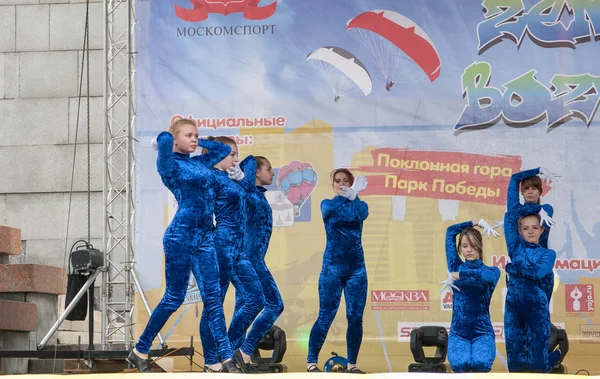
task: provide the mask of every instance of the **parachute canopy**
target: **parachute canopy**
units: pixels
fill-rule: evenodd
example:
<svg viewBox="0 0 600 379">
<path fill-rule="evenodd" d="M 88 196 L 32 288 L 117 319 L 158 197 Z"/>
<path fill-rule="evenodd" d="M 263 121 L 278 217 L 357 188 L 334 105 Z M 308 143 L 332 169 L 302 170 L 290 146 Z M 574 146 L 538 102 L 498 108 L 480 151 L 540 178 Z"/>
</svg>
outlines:
<svg viewBox="0 0 600 379">
<path fill-rule="evenodd" d="M 344 49 L 338 47 L 326 46 L 318 49 L 308 55 L 307 60 L 312 66 L 316 68 L 333 92 L 336 97 L 343 97 L 352 94 L 353 90 L 357 88 L 366 96 L 372 91 L 372 80 L 365 66 L 353 55 Z"/>
<path fill-rule="evenodd" d="M 431 82 L 439 77 L 441 66 L 440 58 L 435 46 L 427 34 L 413 21 L 399 13 L 387 10 L 371 10 L 363 13 L 348 21 L 346 30 L 366 49 L 380 72 L 390 82 L 396 82 L 405 71 L 403 66 L 407 64 L 406 59 L 400 51 L 410 58 L 428 77 Z"/>
</svg>

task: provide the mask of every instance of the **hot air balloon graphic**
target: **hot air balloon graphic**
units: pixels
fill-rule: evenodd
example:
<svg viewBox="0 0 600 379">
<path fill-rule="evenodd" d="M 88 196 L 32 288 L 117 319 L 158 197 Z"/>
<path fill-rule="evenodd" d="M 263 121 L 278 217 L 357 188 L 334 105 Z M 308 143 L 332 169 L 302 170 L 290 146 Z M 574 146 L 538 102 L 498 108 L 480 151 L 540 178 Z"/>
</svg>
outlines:
<svg viewBox="0 0 600 379">
<path fill-rule="evenodd" d="M 293 161 L 283 167 L 278 171 L 277 185 L 282 194 L 291 202 L 294 207 L 295 217 L 299 217 L 301 209 L 306 201 L 315 189 L 318 179 L 318 175 L 313 168 L 312 164 L 298 161 Z"/>
</svg>

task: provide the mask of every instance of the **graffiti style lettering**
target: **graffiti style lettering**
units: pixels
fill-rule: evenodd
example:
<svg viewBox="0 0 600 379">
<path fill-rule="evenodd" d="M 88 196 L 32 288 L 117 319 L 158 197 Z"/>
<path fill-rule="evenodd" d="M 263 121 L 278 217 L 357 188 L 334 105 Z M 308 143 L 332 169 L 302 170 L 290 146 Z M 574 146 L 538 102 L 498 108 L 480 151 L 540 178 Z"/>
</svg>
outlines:
<svg viewBox="0 0 600 379">
<path fill-rule="evenodd" d="M 546 128 L 555 127 L 575 117 L 580 118 L 589 126 L 599 105 L 600 98 L 598 92 L 600 85 L 600 76 L 594 76 L 589 74 L 575 75 L 555 75 L 551 80 L 551 90 L 536 79 L 536 71 L 532 70 L 503 85 L 504 91 L 489 85 L 491 74 L 491 66 L 486 62 L 476 62 L 465 69 L 462 77 L 463 95 L 468 100 L 454 129 L 456 130 L 477 126 L 490 126 L 502 119 L 508 124 L 530 125 L 546 119 Z"/>
<path fill-rule="evenodd" d="M 593 0 L 540 0 L 527 11 L 522 0 L 486 0 L 482 2 L 485 20 L 479 23 L 477 29 L 479 55 L 503 39 L 509 39 L 520 46 L 526 34 L 537 45 L 547 48 L 558 47 L 567 47 L 574 48 L 576 44 L 586 42 L 600 36 L 600 2 Z"/>
</svg>

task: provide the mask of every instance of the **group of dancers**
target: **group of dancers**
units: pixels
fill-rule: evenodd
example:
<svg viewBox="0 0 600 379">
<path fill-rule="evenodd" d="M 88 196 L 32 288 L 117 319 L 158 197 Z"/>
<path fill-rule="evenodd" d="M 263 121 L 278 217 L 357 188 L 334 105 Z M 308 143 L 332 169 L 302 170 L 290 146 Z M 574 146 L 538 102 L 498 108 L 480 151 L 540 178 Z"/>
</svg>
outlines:
<svg viewBox="0 0 600 379">
<path fill-rule="evenodd" d="M 165 260 L 166 290 L 127 361 L 141 372 L 151 371 L 148 355 L 153 341 L 170 316 L 182 305 L 187 290 L 190 272 L 195 276 L 203 301 L 200 331 L 205 361 L 204 372 L 248 373 L 252 354 L 283 311 L 284 305 L 276 284 L 264 261 L 272 231 L 272 210 L 264 195 L 274 176 L 270 162 L 263 156 L 249 156 L 239 163 L 237 144 L 227 136 L 199 139 L 195 121 L 179 118 L 152 142 L 158 153 L 157 170 L 164 184 L 177 199 L 178 209 L 163 236 Z M 556 256 L 547 246 L 549 229 L 553 222 L 551 205 L 539 205 L 543 187 L 540 177 L 555 178 L 554 174 L 542 168 L 514 174 L 509 185 L 506 215 L 503 224 L 511 263 L 506 266 L 508 290 L 505 313 L 505 330 L 509 372 L 548 372 L 562 359 L 560 350 L 548 354 L 550 328 L 549 303 L 553 287 L 552 269 Z M 319 315 L 310 333 L 307 360 L 307 372 L 319 372 L 318 357 L 344 293 L 348 326 L 346 337 L 347 349 L 347 373 L 365 374 L 356 365 L 363 334 L 363 314 L 366 303 L 368 283 L 362 243 L 362 227 L 369 214 L 368 205 L 357 196 L 369 185 L 365 176 L 354 176 L 348 169 L 336 169 L 331 175 L 334 198 L 322 200 L 321 209 L 327 239 L 319 281 Z M 490 300 L 500 276 L 499 269 L 483 265 L 482 234 L 469 221 L 448 227 L 446 238 L 446 252 L 449 276 L 443 284 L 453 290 L 453 312 L 449 338 L 448 358 L 453 372 L 490 372 L 495 356 L 494 334 L 489 313 Z M 229 329 L 226 325 L 223 304 L 230 282 L 235 287 L 235 307 Z M 483 219 L 477 223 L 488 235 L 500 235 Z M 202 147 L 202 154 L 191 156 L 198 146 Z M 526 203 L 519 202 L 519 185 Z"/>
<path fill-rule="evenodd" d="M 500 276 L 500 269 L 483 265 L 483 242 L 481 232 L 473 227 L 476 225 L 483 229 L 483 234 L 500 236 L 493 228 L 503 226 L 510 263 L 506 264 L 507 290 L 504 313 L 504 328 L 508 368 L 509 372 L 527 372 L 548 373 L 563 359 L 560 349 L 548 353 L 551 328 L 549 306 L 554 284 L 553 268 L 557 254 L 548 248 L 549 229 L 554 224 L 552 207 L 547 204 L 541 205 L 540 198 L 543 192 L 542 178 L 557 180 L 557 176 L 543 167 L 516 173 L 511 177 L 507 197 L 507 210 L 503 221 L 492 227 L 485 220 L 464 222 L 448 227 L 446 235 L 446 254 L 449 276 L 442 284 L 453 292 L 453 311 L 448 343 L 448 359 L 453 372 L 490 372 L 496 355 L 495 338 L 489 311 L 491 298 Z M 519 187 L 525 203 L 520 204 Z M 464 262 L 459 258 L 459 254 L 463 256 Z"/>
<path fill-rule="evenodd" d="M 204 304 L 200 325 L 200 332 L 205 361 L 204 372 L 248 373 L 252 354 L 283 311 L 284 305 L 276 284 L 264 261 L 272 231 L 272 210 L 264 195 L 274 176 L 270 162 L 263 156 L 248 156 L 239 164 L 237 145 L 233 139 L 221 136 L 199 139 L 195 121 L 179 118 L 153 141 L 153 147 L 158 150 L 157 169 L 162 181 L 177 200 L 177 211 L 163 236 L 166 287 L 163 297 L 153 312 L 138 342 L 127 358 L 128 364 L 142 372 L 151 372 L 149 354 L 152 342 L 170 317 L 184 302 L 191 270 L 195 277 Z M 323 202 L 321 207 L 327 230 L 327 246 L 319 287 L 321 309 L 310 338 L 308 359 L 310 371 L 315 371 L 317 358 L 339 305 L 342 289 L 347 288 L 351 296 L 347 296 L 349 327 L 348 335 L 349 353 L 348 373 L 364 373 L 355 365 L 362 336 L 362 319 L 367 293 L 367 280 L 361 241 L 362 223 L 368 215 L 368 206 L 356 196 L 368 185 L 365 177 L 355 179 L 349 170 L 341 169 L 332 173 L 333 187 L 339 196 Z M 230 326 L 226 326 L 223 303 L 230 282 L 235 287 L 235 307 Z M 199 145 L 203 154 L 191 156 Z"/>
</svg>

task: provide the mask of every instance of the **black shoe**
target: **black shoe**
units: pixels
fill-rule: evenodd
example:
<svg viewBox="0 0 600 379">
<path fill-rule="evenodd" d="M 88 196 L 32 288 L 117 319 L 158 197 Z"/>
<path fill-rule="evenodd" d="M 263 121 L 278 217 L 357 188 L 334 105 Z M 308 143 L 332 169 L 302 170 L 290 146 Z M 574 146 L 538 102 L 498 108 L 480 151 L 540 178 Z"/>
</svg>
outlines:
<svg viewBox="0 0 600 379">
<path fill-rule="evenodd" d="M 353 369 L 345 369 L 344 371 L 345 373 L 362 374 L 367 374 L 358 368 L 356 367 L 351 368 Z"/>
<path fill-rule="evenodd" d="M 220 368 L 222 369 L 216 370 L 215 370 L 205 365 L 203 369 L 204 372 L 213 373 L 218 373 L 223 372 L 223 367 Z"/>
<path fill-rule="evenodd" d="M 140 372 L 152 372 L 152 370 L 150 366 L 150 361 L 149 359 L 145 359 L 140 357 L 132 351 L 131 351 L 128 357 L 125 359 L 130 369 L 131 368 L 136 368 Z"/>
<path fill-rule="evenodd" d="M 233 360 L 229 360 L 229 361 L 223 363 L 223 367 L 222 372 L 229 373 L 243 373 L 243 372 L 236 364 Z"/>
<path fill-rule="evenodd" d="M 249 371 L 248 364 L 244 362 L 243 356 L 240 349 L 236 349 L 234 352 L 235 360 L 236 360 L 239 367 L 243 373 L 248 373 Z"/>
<path fill-rule="evenodd" d="M 323 371 L 319 369 L 316 364 L 312 365 L 307 369 L 307 372 L 321 372 Z"/>
</svg>

